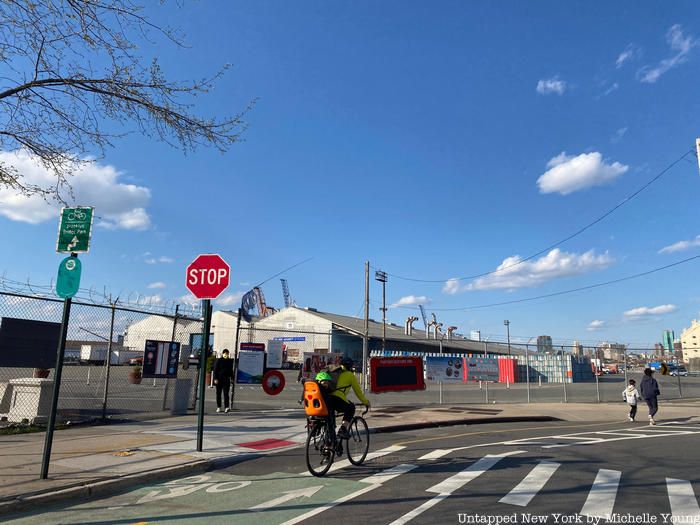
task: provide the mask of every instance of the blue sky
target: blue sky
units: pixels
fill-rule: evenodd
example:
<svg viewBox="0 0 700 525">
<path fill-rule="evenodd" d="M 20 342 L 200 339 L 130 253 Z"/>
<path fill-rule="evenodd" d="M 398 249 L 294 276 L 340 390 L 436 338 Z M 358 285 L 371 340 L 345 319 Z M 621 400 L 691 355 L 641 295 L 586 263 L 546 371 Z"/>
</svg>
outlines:
<svg viewBox="0 0 700 525">
<path fill-rule="evenodd" d="M 505 340 L 504 319 L 509 319 L 512 339 L 524 341 L 545 333 L 562 342 L 619 342 L 644 347 L 659 341 L 664 328 L 680 333 L 700 313 L 700 291 L 695 287 L 698 259 L 634 280 L 581 292 L 494 307 L 484 306 L 580 288 L 637 274 L 700 254 L 696 207 L 700 178 L 694 152 L 608 217 L 549 253 L 515 264 L 565 238 L 613 208 L 694 147 L 700 103 L 700 6 L 695 2 L 618 2 L 591 7 L 588 2 L 270 2 L 206 1 L 150 8 L 152 20 L 179 28 L 190 47 L 176 48 L 158 40 L 143 44 L 143 56 L 157 55 L 170 79 L 197 79 L 233 64 L 213 92 L 194 101 L 200 115 L 231 115 L 258 99 L 245 118 L 249 126 L 242 141 L 225 154 L 204 148 L 186 156 L 166 145 L 132 135 L 116 142 L 101 161 L 73 179 L 80 205 L 95 205 L 100 220 L 94 231 L 91 252 L 83 258 L 83 285 L 126 297 L 152 296 L 151 301 L 186 301 L 185 267 L 198 253 L 219 252 L 231 263 L 233 282 L 219 306 L 233 309 L 245 289 L 306 258 L 314 259 L 285 274 L 297 304 L 349 315 L 362 315 L 364 260 L 391 274 L 387 288 L 388 320 L 401 324 L 420 301 L 443 322 L 467 334 L 476 329 L 491 340 Z M 62 257 L 54 252 L 58 211 L 43 202 L 19 198 L 0 189 L 0 224 L 3 234 L 0 268 L 8 279 L 48 284 Z M 280 280 L 273 279 L 263 287 L 269 304 L 282 306 Z M 372 280 L 372 318 L 380 319 L 381 288 Z M 490 272 L 502 270 L 478 279 L 448 280 Z M 1 154 L 30 164 L 15 151 Z"/>
</svg>

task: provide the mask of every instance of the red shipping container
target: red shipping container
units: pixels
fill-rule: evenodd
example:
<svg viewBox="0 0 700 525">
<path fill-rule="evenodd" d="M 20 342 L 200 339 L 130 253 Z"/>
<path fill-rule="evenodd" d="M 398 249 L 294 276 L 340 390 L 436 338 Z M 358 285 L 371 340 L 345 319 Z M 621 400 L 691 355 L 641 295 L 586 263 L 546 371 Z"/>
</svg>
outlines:
<svg viewBox="0 0 700 525">
<path fill-rule="evenodd" d="M 499 382 L 504 383 L 514 383 L 518 381 L 518 371 L 517 360 L 510 358 L 498 358 L 499 366 Z"/>
</svg>

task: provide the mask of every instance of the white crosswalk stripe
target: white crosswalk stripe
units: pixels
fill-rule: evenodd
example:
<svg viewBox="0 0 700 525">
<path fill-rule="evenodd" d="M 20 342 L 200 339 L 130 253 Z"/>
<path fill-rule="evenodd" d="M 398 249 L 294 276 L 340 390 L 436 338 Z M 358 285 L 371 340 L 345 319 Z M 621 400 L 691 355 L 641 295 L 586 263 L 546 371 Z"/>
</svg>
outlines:
<svg viewBox="0 0 700 525">
<path fill-rule="evenodd" d="M 678 518 L 677 523 L 696 523 L 700 522 L 700 509 L 691 484 L 689 481 L 671 478 L 666 478 L 668 496 L 672 514 L 674 518 Z"/>
<path fill-rule="evenodd" d="M 506 453 L 494 455 L 486 455 L 462 471 L 431 487 L 426 490 L 428 492 L 436 493 L 437 495 L 410 512 L 393 521 L 390 525 L 404 525 L 450 496 L 453 492 L 479 476 L 488 470 L 504 458 L 513 455 L 522 453 L 525 451 L 512 451 Z"/>
<path fill-rule="evenodd" d="M 363 479 L 361 482 L 368 485 L 327 504 L 319 506 L 314 509 L 292 519 L 284 522 L 280 525 L 294 525 L 302 522 L 311 517 L 326 511 L 340 504 L 344 503 L 380 487 L 387 481 L 391 480 L 404 473 L 408 472 L 416 467 L 415 465 L 401 464 L 369 477 Z"/>
<path fill-rule="evenodd" d="M 609 519 L 613 512 L 616 497 L 621 474 L 621 472 L 616 470 L 600 469 L 594 481 L 580 514 L 587 516 Z"/>
<path fill-rule="evenodd" d="M 499 501 L 503 503 L 520 506 L 527 506 L 535 495 L 541 490 L 560 465 L 559 463 L 543 460 L 529 472 L 527 476 L 512 490 Z"/>
</svg>

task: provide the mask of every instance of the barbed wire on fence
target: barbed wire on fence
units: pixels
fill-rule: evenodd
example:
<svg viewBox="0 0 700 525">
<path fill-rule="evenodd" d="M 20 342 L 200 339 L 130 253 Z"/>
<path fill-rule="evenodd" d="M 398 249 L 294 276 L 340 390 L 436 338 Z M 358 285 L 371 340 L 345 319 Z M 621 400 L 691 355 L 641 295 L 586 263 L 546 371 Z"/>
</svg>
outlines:
<svg viewBox="0 0 700 525">
<path fill-rule="evenodd" d="M 201 314 L 201 309 L 198 304 L 174 300 L 163 300 L 157 296 L 150 296 L 136 292 L 129 292 L 125 299 L 123 294 L 110 294 L 105 286 L 102 292 L 96 291 L 94 286 L 87 288 L 80 288 L 72 300 L 76 304 L 80 302 L 103 307 L 110 307 L 114 306 L 137 309 L 145 313 L 173 315 L 177 307 L 181 315 L 199 318 Z M 35 298 L 40 298 L 48 300 L 61 301 L 55 294 L 55 284 L 53 278 L 48 285 L 33 283 L 28 277 L 26 281 L 19 281 L 8 278 L 4 273 L 0 278 L 0 293 Z"/>
</svg>

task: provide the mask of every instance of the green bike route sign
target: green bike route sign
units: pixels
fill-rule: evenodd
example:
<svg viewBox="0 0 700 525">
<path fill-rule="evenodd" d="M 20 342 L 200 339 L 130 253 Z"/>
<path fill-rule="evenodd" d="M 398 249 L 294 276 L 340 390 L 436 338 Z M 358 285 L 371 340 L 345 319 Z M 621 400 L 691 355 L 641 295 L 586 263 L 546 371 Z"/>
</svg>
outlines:
<svg viewBox="0 0 700 525">
<path fill-rule="evenodd" d="M 87 253 L 89 249 L 94 208 L 92 207 L 63 207 L 61 213 L 56 250 L 59 253 Z"/>
</svg>

